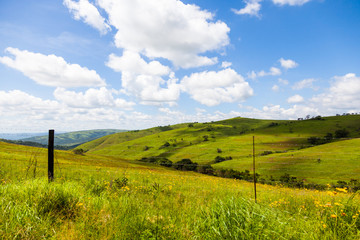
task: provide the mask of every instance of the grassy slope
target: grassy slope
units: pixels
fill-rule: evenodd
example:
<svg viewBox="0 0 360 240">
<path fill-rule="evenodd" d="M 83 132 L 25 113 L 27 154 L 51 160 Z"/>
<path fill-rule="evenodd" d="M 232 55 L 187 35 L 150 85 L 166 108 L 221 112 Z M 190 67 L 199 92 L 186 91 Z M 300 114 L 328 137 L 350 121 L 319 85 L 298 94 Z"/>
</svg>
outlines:
<svg viewBox="0 0 360 240">
<path fill-rule="evenodd" d="M 0 236 L 5 239 L 173 239 L 257 239 L 360 239 L 360 199 L 358 195 L 353 196 L 340 192 L 323 192 L 258 185 L 258 203 L 254 204 L 252 184 L 237 180 L 212 177 L 191 172 L 181 172 L 159 167 L 142 165 L 112 157 L 103 157 L 87 153 L 84 157 L 65 151 L 56 151 L 55 182 L 48 184 L 44 177 L 47 171 L 40 171 L 46 167 L 46 150 L 3 143 L 0 142 Z M 29 164 L 35 155 L 38 160 L 37 177 L 33 179 L 34 164 Z M 120 187 L 115 184 L 115 179 L 124 179 L 128 180 L 126 186 Z"/>
<path fill-rule="evenodd" d="M 252 170 L 252 137 L 255 135 L 257 160 L 260 174 L 268 176 L 278 176 L 287 173 L 312 181 L 349 180 L 357 175 L 358 155 L 355 149 L 359 141 L 337 142 L 309 148 L 304 148 L 309 146 L 307 138 L 311 136 L 323 137 L 328 133 L 333 133 L 337 130 L 345 128 L 350 132 L 350 137 L 356 138 L 360 136 L 360 116 L 348 116 L 328 117 L 323 120 L 289 121 L 278 121 L 238 118 L 203 124 L 197 123 L 191 128 L 187 124 L 177 125 L 173 130 L 161 131 L 157 128 L 134 132 L 120 133 L 99 139 L 80 146 L 91 153 L 101 155 L 121 157 L 125 159 L 134 160 L 144 157 L 157 156 L 166 157 L 175 162 L 187 157 L 200 164 L 211 164 L 215 167 L 223 167 L 241 170 Z M 216 156 L 230 157 L 234 160 L 213 164 Z M 265 151 L 272 151 L 273 154 L 266 156 L 259 156 Z M 169 142 L 172 146 L 164 148 L 160 148 L 165 142 Z M 337 167 L 339 162 L 344 163 L 341 171 Z M 208 136 L 208 141 L 204 141 L 204 135 Z M 352 157 L 348 154 L 337 154 L 342 153 L 353 153 Z M 270 126 L 273 122 L 279 125 Z M 221 154 L 217 150 L 221 148 Z M 317 162 L 320 157 L 320 163 Z"/>
<path fill-rule="evenodd" d="M 79 131 L 66 133 L 58 134 L 55 133 L 55 145 L 70 146 L 76 145 L 91 141 L 107 135 L 113 134 L 118 132 L 122 132 L 125 130 L 106 129 L 103 129 L 99 130 L 93 130 Z M 45 136 L 40 136 L 22 139 L 20 140 L 26 141 L 35 142 L 43 144 L 47 144 L 48 142 L 48 137 L 47 135 Z"/>
</svg>

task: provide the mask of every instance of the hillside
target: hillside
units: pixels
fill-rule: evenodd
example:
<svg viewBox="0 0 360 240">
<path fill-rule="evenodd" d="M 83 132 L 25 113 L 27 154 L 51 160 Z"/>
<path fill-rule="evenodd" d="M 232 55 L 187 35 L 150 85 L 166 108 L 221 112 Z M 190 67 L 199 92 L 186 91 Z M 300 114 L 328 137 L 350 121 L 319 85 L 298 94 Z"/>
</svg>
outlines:
<svg viewBox="0 0 360 240">
<path fill-rule="evenodd" d="M 63 133 L 57 134 L 55 131 L 55 136 L 54 143 L 55 145 L 68 146 L 74 146 L 87 142 L 100 138 L 104 136 L 120 132 L 125 132 L 126 130 L 105 129 L 101 129 L 99 130 L 89 130 Z M 21 141 L 23 141 L 34 142 L 42 144 L 48 144 L 48 136 L 46 135 L 44 136 L 38 136 L 27 138 L 21 139 Z"/>
<path fill-rule="evenodd" d="M 360 137 L 360 115 L 354 115 L 343 116 L 325 117 L 299 121 L 259 120 L 255 119 L 237 118 L 222 121 L 207 123 L 192 123 L 170 126 L 164 129 L 156 128 L 133 132 L 119 133 L 101 138 L 78 147 L 93 154 L 119 157 L 130 160 L 138 160 L 145 157 L 165 157 L 174 162 L 187 158 L 199 164 L 210 164 L 215 168 L 230 168 L 240 170 L 252 170 L 252 139 L 255 135 L 255 147 L 259 172 L 263 177 L 278 176 L 288 173 L 311 182 L 325 182 L 350 179 L 356 177 L 359 172 L 360 155 L 356 149 L 359 145 L 359 139 L 345 140 Z M 345 129 L 348 134 L 345 139 L 336 137 L 336 131 Z M 217 156 L 223 157 L 226 161 L 218 162 L 214 161 Z M 345 167 L 340 171 L 337 167 L 340 161 Z M 310 137 L 315 138 L 315 142 L 308 141 Z M 326 136 L 331 136 L 331 140 L 325 141 Z"/>
<path fill-rule="evenodd" d="M 159 239 L 260 239 L 313 239 L 359 239 L 360 219 L 360 198 L 358 194 L 348 194 L 346 189 L 332 186 L 323 191 L 314 191 L 303 189 L 291 189 L 278 186 L 257 184 L 257 201 L 254 201 L 254 189 L 252 183 L 238 180 L 210 176 L 189 171 L 181 171 L 135 161 L 129 161 L 116 157 L 94 155 L 90 153 L 80 155 L 67 151 L 55 151 L 55 180 L 49 184 L 47 178 L 47 149 L 8 144 L 0 142 L 0 234 L 3 239 Z"/>
</svg>

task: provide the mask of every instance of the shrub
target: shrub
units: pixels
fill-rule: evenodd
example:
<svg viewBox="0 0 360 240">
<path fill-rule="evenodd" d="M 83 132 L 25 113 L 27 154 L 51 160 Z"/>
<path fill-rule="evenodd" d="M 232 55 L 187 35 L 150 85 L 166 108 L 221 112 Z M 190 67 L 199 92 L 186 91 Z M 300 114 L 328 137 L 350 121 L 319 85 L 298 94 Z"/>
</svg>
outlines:
<svg viewBox="0 0 360 240">
<path fill-rule="evenodd" d="M 259 155 L 263 156 L 268 155 L 274 153 L 271 151 L 266 150 L 267 151 L 265 151 Z"/>
<path fill-rule="evenodd" d="M 215 158 L 215 163 L 219 163 L 225 161 L 226 159 L 224 157 L 218 156 L 216 157 Z"/>
<path fill-rule="evenodd" d="M 349 131 L 344 128 L 345 129 L 336 130 L 335 133 L 335 138 L 345 138 L 349 136 Z"/>
<path fill-rule="evenodd" d="M 214 175 L 214 168 L 210 165 L 199 165 L 197 168 L 197 172 L 204 174 L 210 175 Z"/>
<path fill-rule="evenodd" d="M 197 167 L 198 164 L 193 162 L 189 159 L 183 159 L 177 162 L 172 165 L 175 169 L 185 171 L 194 171 L 198 168 Z"/>
<path fill-rule="evenodd" d="M 169 142 L 165 142 L 162 146 L 161 145 L 159 149 L 162 149 L 170 146 L 170 143 Z"/>
<path fill-rule="evenodd" d="M 166 167 L 171 167 L 173 163 L 173 162 L 166 158 L 162 158 L 157 161 L 159 165 Z"/>
<path fill-rule="evenodd" d="M 74 148 L 73 153 L 79 155 L 84 155 L 84 150 L 80 148 L 81 149 L 75 149 Z"/>
</svg>

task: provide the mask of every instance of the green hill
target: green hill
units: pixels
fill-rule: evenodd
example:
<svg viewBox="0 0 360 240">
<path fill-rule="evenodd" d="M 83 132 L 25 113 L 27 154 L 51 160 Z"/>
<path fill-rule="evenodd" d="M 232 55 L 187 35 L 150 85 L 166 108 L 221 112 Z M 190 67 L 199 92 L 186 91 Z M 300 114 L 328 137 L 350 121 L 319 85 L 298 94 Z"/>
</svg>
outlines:
<svg viewBox="0 0 360 240">
<path fill-rule="evenodd" d="M 207 123 L 190 123 L 115 134 L 103 137 L 94 141 L 86 143 L 78 147 L 90 153 L 99 155 L 119 157 L 130 160 L 138 160 L 145 157 L 156 157 L 167 158 L 173 162 L 188 158 L 199 164 L 210 164 L 215 168 L 230 168 L 240 170 L 252 170 L 253 135 L 255 139 L 255 145 L 258 169 L 261 175 L 268 178 L 272 176 L 280 176 L 287 173 L 302 179 L 306 179 L 311 182 L 324 182 L 344 179 L 349 180 L 357 176 L 360 156 L 356 149 L 359 145 L 359 139 L 347 140 L 346 139 L 360 137 L 360 115 L 349 115 L 347 116 L 321 117 L 298 121 L 272 120 L 264 120 L 241 118 L 236 118 L 222 121 Z M 218 162 L 214 159 L 221 156 L 225 161 Z M 339 162 L 343 164 L 342 172 L 339 168 Z M 341 136 L 340 132 L 346 132 L 345 136 Z"/>
<path fill-rule="evenodd" d="M 125 132 L 126 130 L 104 129 L 100 129 L 102 130 L 89 130 L 72 132 L 57 134 L 55 133 L 54 145 L 69 146 L 74 146 L 100 138 L 107 135 L 113 134 L 119 132 Z M 48 136 L 46 135 L 44 136 L 39 136 L 28 138 L 21 139 L 21 141 L 35 142 L 37 143 L 44 144 L 48 144 Z"/>
</svg>

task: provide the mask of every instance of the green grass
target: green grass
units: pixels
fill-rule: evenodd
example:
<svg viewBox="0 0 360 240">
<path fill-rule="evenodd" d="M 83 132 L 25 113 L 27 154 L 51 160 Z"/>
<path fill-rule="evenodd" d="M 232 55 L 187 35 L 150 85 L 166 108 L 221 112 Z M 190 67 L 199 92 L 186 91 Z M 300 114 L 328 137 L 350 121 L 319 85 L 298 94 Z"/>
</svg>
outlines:
<svg viewBox="0 0 360 240">
<path fill-rule="evenodd" d="M 360 145 L 357 140 L 346 141 L 346 139 L 336 140 L 331 143 L 313 147 L 306 141 L 310 137 L 318 137 L 322 138 L 329 133 L 334 134 L 337 129 L 347 129 L 350 133 L 349 137 L 357 139 L 360 135 L 360 115 L 355 115 L 328 117 L 318 120 L 290 121 L 248 119 L 244 118 L 237 118 L 216 122 L 204 123 L 184 124 L 175 125 L 166 131 L 157 128 L 123 133 L 119 133 L 101 138 L 77 147 L 83 149 L 89 153 L 104 156 L 119 157 L 128 160 L 138 160 L 144 157 L 165 157 L 174 162 L 187 158 L 199 164 L 210 164 L 215 168 L 230 168 L 242 171 L 247 170 L 252 170 L 252 139 L 255 135 L 255 144 L 258 172 L 267 179 L 271 176 L 278 177 L 286 173 L 313 183 L 335 182 L 339 180 L 344 180 L 348 181 L 358 176 L 359 154 L 356 148 Z M 214 161 L 217 156 L 233 158 L 232 160 L 215 164 Z M 162 147 L 167 141 L 171 145 L 168 147 Z M 273 153 L 266 156 L 260 156 L 265 152 Z"/>
<path fill-rule="evenodd" d="M 360 196 L 344 193 L 343 189 L 322 192 L 263 185 L 258 184 L 258 203 L 254 202 L 253 184 L 243 181 L 213 177 L 190 172 L 181 172 L 165 168 L 142 164 L 113 157 L 106 157 L 88 154 L 83 156 L 64 151 L 56 151 L 55 181 L 49 184 L 46 178 L 46 152 L 41 149 L 0 143 L 1 174 L 0 179 L 0 235 L 2 239 L 360 239 Z M 37 176 L 29 175 L 27 168 L 34 157 L 37 153 Z M 34 172 L 34 165 L 30 165 L 30 172 Z"/>
</svg>

